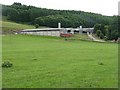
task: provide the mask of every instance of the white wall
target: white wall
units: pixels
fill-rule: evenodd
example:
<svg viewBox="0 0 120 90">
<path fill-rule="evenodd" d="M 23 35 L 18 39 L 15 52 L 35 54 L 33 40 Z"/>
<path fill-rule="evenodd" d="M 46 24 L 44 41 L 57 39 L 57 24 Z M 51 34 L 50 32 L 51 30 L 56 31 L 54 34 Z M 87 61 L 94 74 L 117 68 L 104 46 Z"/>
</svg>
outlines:
<svg viewBox="0 0 120 90">
<path fill-rule="evenodd" d="M 48 36 L 60 36 L 60 31 L 42 31 L 38 32 L 21 32 L 21 34 L 28 34 L 35 35 Z"/>
</svg>

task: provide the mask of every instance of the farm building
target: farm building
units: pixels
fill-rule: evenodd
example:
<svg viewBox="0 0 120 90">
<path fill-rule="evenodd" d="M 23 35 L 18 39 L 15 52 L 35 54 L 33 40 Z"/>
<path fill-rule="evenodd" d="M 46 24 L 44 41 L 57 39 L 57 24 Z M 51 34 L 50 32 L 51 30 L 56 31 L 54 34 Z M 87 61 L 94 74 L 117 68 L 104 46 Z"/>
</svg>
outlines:
<svg viewBox="0 0 120 90">
<path fill-rule="evenodd" d="M 41 29 L 26 29 L 19 32 L 21 34 L 28 34 L 37 35 L 50 36 L 60 36 L 60 34 L 70 34 L 83 33 L 88 33 L 86 32 L 92 33 L 93 32 L 93 28 L 84 28 L 81 30 L 78 28 L 43 28 Z"/>
<path fill-rule="evenodd" d="M 60 36 L 60 33 L 61 29 L 55 28 L 44 28 L 42 29 L 27 29 L 20 31 L 20 34 L 28 34 L 37 35 L 50 36 Z"/>
<path fill-rule="evenodd" d="M 61 28 L 61 24 L 59 22 L 58 24 L 58 28 L 49 28 L 35 29 L 26 29 L 19 32 L 19 34 L 28 34 L 37 35 L 50 36 L 61 36 L 61 34 L 70 34 L 83 33 L 88 33 L 86 32 L 92 33 L 94 29 L 95 28 L 82 28 L 82 26 L 79 27 L 81 28 Z"/>
</svg>

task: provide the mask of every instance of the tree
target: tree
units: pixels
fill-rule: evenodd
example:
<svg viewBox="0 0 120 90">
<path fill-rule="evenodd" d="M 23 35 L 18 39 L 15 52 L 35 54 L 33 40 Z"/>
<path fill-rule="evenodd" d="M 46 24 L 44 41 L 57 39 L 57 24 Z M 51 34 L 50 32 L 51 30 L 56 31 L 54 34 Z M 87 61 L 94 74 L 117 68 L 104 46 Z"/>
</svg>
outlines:
<svg viewBox="0 0 120 90">
<path fill-rule="evenodd" d="M 105 28 L 105 25 L 101 24 L 100 29 L 104 36 L 106 34 L 105 30 L 104 26 Z"/>
<path fill-rule="evenodd" d="M 69 10 L 57 10 L 42 8 L 40 8 L 32 6 L 23 5 L 20 3 L 15 2 L 14 4 L 10 5 L 3 5 L 5 6 L 3 10 L 3 15 L 7 16 L 11 20 L 17 22 L 21 22 L 35 24 L 36 22 L 36 18 L 39 25 L 43 25 L 51 27 L 57 27 L 57 23 L 60 22 L 62 23 L 63 27 L 75 27 L 75 28 L 80 26 L 81 24 L 84 27 L 92 27 L 97 23 L 102 23 L 95 26 L 95 28 L 96 31 L 95 32 L 98 30 L 100 30 L 105 34 L 102 28 L 104 28 L 100 25 L 103 24 L 103 27 L 106 23 L 106 25 L 110 23 L 113 18 L 114 17 L 105 16 L 98 14 L 86 12 L 81 11 Z M 15 9 L 13 10 L 10 9 Z M 39 21 L 38 19 L 39 17 Z M 5 8 L 6 7 L 8 8 Z"/>
<path fill-rule="evenodd" d="M 39 25 L 37 24 L 35 24 L 35 28 L 39 28 Z"/>
<path fill-rule="evenodd" d="M 96 31 L 101 29 L 101 24 L 95 24 L 94 27 L 94 31 L 96 34 Z"/>
<path fill-rule="evenodd" d="M 104 35 L 101 31 L 100 35 L 100 39 L 103 39 L 104 37 Z"/>
<path fill-rule="evenodd" d="M 18 5 L 19 6 L 23 4 L 16 2 L 15 2 L 11 5 Z"/>
<path fill-rule="evenodd" d="M 100 30 L 97 30 L 96 33 L 98 37 L 100 36 L 101 32 Z"/>
</svg>

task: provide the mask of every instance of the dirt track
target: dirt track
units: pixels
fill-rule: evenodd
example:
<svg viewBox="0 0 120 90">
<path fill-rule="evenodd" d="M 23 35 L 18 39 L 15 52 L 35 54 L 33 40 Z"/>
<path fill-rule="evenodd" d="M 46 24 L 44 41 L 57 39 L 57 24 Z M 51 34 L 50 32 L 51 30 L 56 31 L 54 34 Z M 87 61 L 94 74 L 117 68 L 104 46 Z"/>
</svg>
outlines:
<svg viewBox="0 0 120 90">
<path fill-rule="evenodd" d="M 91 33 L 90 35 L 88 31 L 87 33 L 88 37 L 94 41 L 101 42 L 106 42 L 102 40 L 99 40 L 93 37 Z"/>
</svg>

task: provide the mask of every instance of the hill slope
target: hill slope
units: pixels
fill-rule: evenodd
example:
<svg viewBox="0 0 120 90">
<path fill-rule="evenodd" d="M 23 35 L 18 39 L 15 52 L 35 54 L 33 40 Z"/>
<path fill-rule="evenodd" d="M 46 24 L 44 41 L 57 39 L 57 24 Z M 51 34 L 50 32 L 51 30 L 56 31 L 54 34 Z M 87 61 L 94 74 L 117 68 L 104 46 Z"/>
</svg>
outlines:
<svg viewBox="0 0 120 90">
<path fill-rule="evenodd" d="M 0 21 L 1 22 L 2 22 L 2 28 L 3 34 L 12 33 L 14 31 L 25 29 L 32 29 L 36 27 L 32 25 L 22 24 L 14 22 L 8 21 Z M 40 28 L 45 28 L 41 26 Z"/>
<path fill-rule="evenodd" d="M 36 23 L 43 26 L 44 24 L 44 26 L 53 27 L 57 27 L 57 23 L 60 22 L 61 22 L 63 27 L 77 27 L 81 25 L 84 27 L 93 27 L 94 25 L 94 24 L 98 23 L 109 24 L 110 21 L 111 23 L 112 17 L 108 16 L 104 16 L 102 15 L 89 12 L 80 11 L 68 10 L 57 10 L 42 8 L 40 8 L 32 6 L 23 5 L 20 3 L 15 3 L 11 5 L 3 5 L 2 12 L 3 10 L 3 16 L 7 16 L 9 20 L 11 20 L 17 22 L 28 22 L 32 24 Z M 36 21 L 37 18 L 37 23 Z"/>
</svg>

